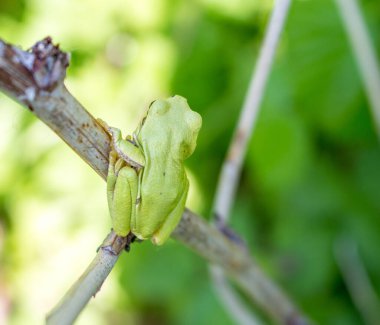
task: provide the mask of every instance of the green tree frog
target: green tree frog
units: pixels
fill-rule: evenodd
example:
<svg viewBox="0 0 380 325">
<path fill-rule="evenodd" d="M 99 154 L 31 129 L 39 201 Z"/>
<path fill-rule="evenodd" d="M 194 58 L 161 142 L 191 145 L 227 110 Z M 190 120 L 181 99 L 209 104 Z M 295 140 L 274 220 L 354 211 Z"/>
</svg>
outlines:
<svg viewBox="0 0 380 325">
<path fill-rule="evenodd" d="M 108 126 L 105 122 L 99 121 L 112 137 L 112 141 L 107 181 L 107 197 L 113 228 L 117 235 L 125 237 L 130 231 L 139 239 L 151 239 L 154 244 L 159 245 L 164 243 L 178 224 L 185 206 L 189 185 L 184 166 L 184 160 L 190 156 L 195 149 L 197 137 L 202 123 L 201 116 L 190 109 L 185 98 L 179 96 L 175 96 L 164 100 L 156 100 L 150 106 L 145 116 L 131 136 L 122 139 L 121 130 Z"/>
</svg>

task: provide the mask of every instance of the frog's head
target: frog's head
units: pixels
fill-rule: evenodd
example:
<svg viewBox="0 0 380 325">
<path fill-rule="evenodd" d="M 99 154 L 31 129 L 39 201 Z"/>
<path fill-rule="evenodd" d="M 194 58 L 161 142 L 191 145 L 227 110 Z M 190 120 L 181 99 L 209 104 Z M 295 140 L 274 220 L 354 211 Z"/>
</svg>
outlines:
<svg viewBox="0 0 380 325">
<path fill-rule="evenodd" d="M 178 140 L 180 157 L 184 159 L 188 158 L 195 150 L 198 134 L 202 125 L 202 119 L 199 113 L 192 110 L 189 106 L 186 99 L 177 95 L 166 100 L 169 102 L 172 115 L 173 127 L 173 134 Z"/>
<path fill-rule="evenodd" d="M 167 99 L 154 101 L 150 106 L 148 111 L 139 128 L 139 134 L 140 140 L 149 137 L 149 143 L 160 147 L 165 146 L 173 156 L 183 160 L 190 156 L 195 149 L 198 134 L 202 124 L 202 118 L 198 113 L 191 110 L 187 103 L 186 99 L 180 96 L 174 96 Z"/>
</svg>

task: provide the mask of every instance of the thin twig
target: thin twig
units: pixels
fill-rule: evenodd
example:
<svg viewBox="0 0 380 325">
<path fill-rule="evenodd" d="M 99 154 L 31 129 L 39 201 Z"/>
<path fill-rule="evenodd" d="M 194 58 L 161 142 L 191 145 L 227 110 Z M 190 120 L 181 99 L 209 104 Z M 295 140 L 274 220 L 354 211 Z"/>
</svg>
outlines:
<svg viewBox="0 0 380 325">
<path fill-rule="evenodd" d="M 63 85 L 67 63 L 67 56 L 51 43 L 51 39 L 45 39 L 34 46 L 32 51 L 24 52 L 12 45 L 0 41 L 0 89 L 21 104 L 25 106 L 51 128 L 86 162 L 104 179 L 106 180 L 110 140 L 108 135 L 92 116 L 85 110 Z M 301 319 L 301 315 L 297 309 L 260 270 L 258 266 L 241 246 L 222 234 L 204 220 L 186 208 L 179 224 L 171 236 L 180 241 L 210 262 L 222 266 L 225 270 L 243 291 L 263 309 L 273 319 L 284 324 L 293 324 L 292 321 Z M 103 282 L 112 267 L 112 261 L 102 256 L 90 270 L 97 269 L 100 278 L 99 283 Z M 90 297 L 99 287 L 95 285 L 82 287 L 80 279 L 68 296 L 75 296 L 77 291 L 87 291 L 79 293 Z M 69 298 L 65 303 L 71 303 Z"/>
<path fill-rule="evenodd" d="M 214 222 L 222 229 L 229 219 L 231 207 L 235 199 L 237 185 L 240 178 L 241 170 L 247 149 L 247 145 L 253 132 L 259 109 L 265 90 L 267 80 L 273 63 L 274 57 L 279 40 L 288 12 L 290 6 L 291 0 L 276 0 L 274 8 L 265 35 L 264 39 L 255 69 L 253 71 L 250 83 L 237 127 L 229 148 L 227 156 L 222 167 L 216 192 L 214 203 Z M 220 298 L 233 318 L 241 324 L 249 323 L 253 324 L 257 323 L 257 318 L 249 312 L 244 303 L 237 297 L 232 288 L 224 278 L 223 271 L 214 265 L 210 270 L 214 283 L 222 288 L 217 288 Z"/>
<path fill-rule="evenodd" d="M 354 54 L 368 99 L 378 138 L 380 138 L 380 69 L 376 55 L 364 18 L 357 0 L 335 0 Z M 342 239 L 335 244 L 335 255 L 339 266 L 353 301 L 367 324 L 377 324 L 380 317 L 380 305 L 378 297 L 373 289 L 367 273 L 358 253 L 356 244 L 352 240 Z"/>
<path fill-rule="evenodd" d="M 351 239 L 346 237 L 342 237 L 335 242 L 334 249 L 335 257 L 340 270 L 349 292 L 353 302 L 367 325 L 374 325 L 379 324 L 380 316 L 380 304 L 379 299 L 374 290 L 364 265 L 359 254 L 357 244 Z"/>
<path fill-rule="evenodd" d="M 281 33 L 290 7 L 291 0 L 277 0 L 274 7 L 255 68 L 253 71 L 250 83 L 242 110 L 240 116 L 239 121 L 232 140 L 225 160 L 220 175 L 214 203 L 214 212 L 216 217 L 226 224 L 229 217 L 232 204 L 234 202 L 237 185 L 240 178 L 241 169 L 247 149 L 247 145 L 253 132 L 259 109 L 265 90 L 266 83 L 270 72 L 278 42 Z"/>
<path fill-rule="evenodd" d="M 370 107 L 374 121 L 376 132 L 379 139 L 380 139 L 380 68 L 376 56 L 376 52 L 373 46 L 362 14 L 359 6 L 357 0 L 335 0 L 337 6 L 343 20 L 344 26 L 352 48 L 366 92 L 369 101 Z"/>
<path fill-rule="evenodd" d="M 244 303 L 241 298 L 234 290 L 229 283 L 222 269 L 214 265 L 210 265 L 211 278 L 212 278 L 214 287 L 220 300 L 221 298 L 226 309 L 233 317 L 236 322 L 241 325 L 259 325 L 263 324 L 261 320 L 254 314 L 247 309 Z"/>
<path fill-rule="evenodd" d="M 46 325 L 71 325 L 89 301 L 100 289 L 104 281 L 109 274 L 116 263 L 121 253 L 127 244 L 129 245 L 131 237 L 119 237 L 112 231 L 106 238 L 98 251 L 97 255 L 80 278 L 78 280 L 70 289 L 56 306 L 47 314 Z"/>
</svg>

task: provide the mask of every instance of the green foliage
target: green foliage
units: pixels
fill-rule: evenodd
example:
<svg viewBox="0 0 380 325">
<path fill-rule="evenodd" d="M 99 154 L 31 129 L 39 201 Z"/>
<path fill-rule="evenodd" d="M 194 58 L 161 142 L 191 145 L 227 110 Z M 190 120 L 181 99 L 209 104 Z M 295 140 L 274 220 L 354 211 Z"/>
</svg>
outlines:
<svg viewBox="0 0 380 325">
<path fill-rule="evenodd" d="M 333 0 L 294 1 L 281 41 L 244 166 L 240 187 L 231 222 L 234 228 L 244 236 L 252 251 L 267 271 L 318 324 L 358 324 L 362 321 L 350 298 L 333 254 L 334 245 L 339 236 L 346 235 L 358 244 L 360 255 L 377 291 L 380 283 L 379 237 L 380 221 L 380 151 L 370 111 L 358 70 Z M 93 114 L 128 132 L 134 129 L 146 107 L 153 99 L 177 93 L 187 98 L 191 107 L 203 115 L 203 124 L 197 148 L 188 165 L 197 182 L 193 184 L 188 206 L 208 218 L 220 167 L 229 143 L 258 53 L 270 10 L 272 1 L 179 1 L 160 0 L 130 1 L 110 0 L 105 3 L 67 1 L 59 2 L 40 1 L 2 1 L 0 5 L 0 37 L 25 47 L 48 34 L 73 54 L 67 82 L 69 88 Z M 8 318 L 15 323 L 41 320 L 48 307 L 36 301 L 48 301 L 51 307 L 80 273 L 109 227 L 104 184 L 42 124 L 1 95 L 0 100 L 0 125 L 2 132 L 0 143 L 0 212 L 1 236 L 0 297 L 13 303 Z M 122 257 L 114 273 L 95 300 L 79 319 L 79 323 L 106 324 L 110 318 L 114 323 L 159 324 L 233 324 L 211 288 L 206 263 L 178 244 L 171 242 L 160 249 L 148 243 L 134 245 L 130 254 Z M 380 2 L 372 0 L 361 1 L 376 49 L 380 48 L 379 28 Z M 49 284 L 42 290 L 38 285 L 43 281 Z"/>
</svg>

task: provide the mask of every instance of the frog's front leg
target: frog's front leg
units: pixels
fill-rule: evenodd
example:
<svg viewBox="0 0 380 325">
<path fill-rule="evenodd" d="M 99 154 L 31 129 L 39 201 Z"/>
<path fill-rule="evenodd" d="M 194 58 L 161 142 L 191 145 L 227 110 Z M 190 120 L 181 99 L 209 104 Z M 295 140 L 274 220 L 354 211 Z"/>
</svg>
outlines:
<svg viewBox="0 0 380 325">
<path fill-rule="evenodd" d="M 117 155 L 121 158 L 131 166 L 137 169 L 142 169 L 145 165 L 145 158 L 143 153 L 139 147 L 134 143 L 133 139 L 130 135 L 123 140 L 121 132 L 118 128 L 111 127 L 104 121 L 100 119 L 97 119 L 98 123 L 108 132 L 112 139 L 111 146 L 113 150 L 117 152 Z"/>
<path fill-rule="evenodd" d="M 136 204 L 138 188 L 138 177 L 136 172 L 132 167 L 125 165 L 125 162 L 121 159 L 117 159 L 117 153 L 112 150 L 110 154 L 109 163 L 109 167 L 107 179 L 107 192 L 108 204 L 114 230 L 117 235 L 125 237 L 130 231 L 130 225 L 136 211 Z"/>
</svg>

